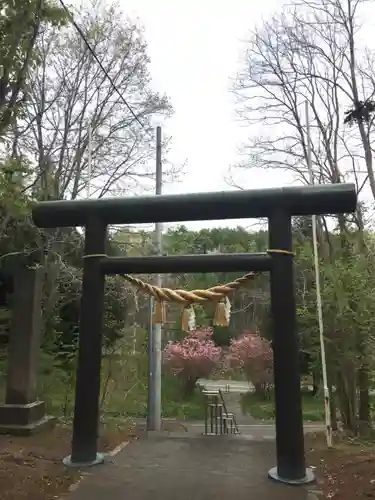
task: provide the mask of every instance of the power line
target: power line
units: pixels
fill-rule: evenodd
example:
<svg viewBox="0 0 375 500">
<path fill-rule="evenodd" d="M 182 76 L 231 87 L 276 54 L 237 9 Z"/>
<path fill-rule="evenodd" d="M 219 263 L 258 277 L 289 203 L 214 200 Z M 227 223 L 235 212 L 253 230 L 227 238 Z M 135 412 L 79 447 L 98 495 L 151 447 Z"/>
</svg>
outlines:
<svg viewBox="0 0 375 500">
<path fill-rule="evenodd" d="M 118 95 L 134 118 L 143 129 L 146 130 L 144 125 L 135 113 L 132 108 L 127 102 L 111 77 L 106 70 L 91 46 L 82 30 L 78 25 L 74 19 L 73 14 L 69 10 L 65 4 L 63 0 L 59 0 L 60 3 L 65 11 L 68 15 L 73 25 L 85 43 L 89 51 L 96 61 Z"/>
<path fill-rule="evenodd" d="M 145 124 L 141 121 L 133 110 L 117 87 L 111 76 L 108 73 L 99 59 L 94 50 L 91 46 L 85 35 L 82 30 L 76 22 L 73 15 L 69 10 L 63 0 L 58 0 L 70 19 L 73 25 L 86 45 L 89 51 L 101 69 L 113 88 L 116 92 L 131 114 L 141 127 L 151 136 L 150 132 L 145 128 Z M 167 140 L 167 143 L 163 146 L 167 146 L 172 138 L 171 135 Z"/>
</svg>

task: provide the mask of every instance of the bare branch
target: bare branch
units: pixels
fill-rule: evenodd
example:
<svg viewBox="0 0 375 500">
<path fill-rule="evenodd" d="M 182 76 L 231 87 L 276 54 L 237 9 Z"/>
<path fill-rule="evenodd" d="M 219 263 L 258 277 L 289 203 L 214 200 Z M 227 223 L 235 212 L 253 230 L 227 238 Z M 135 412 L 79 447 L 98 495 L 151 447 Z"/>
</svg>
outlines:
<svg viewBox="0 0 375 500">
<path fill-rule="evenodd" d="M 26 118 L 20 125 L 23 131 L 18 147 L 37 162 L 36 177 L 43 176 L 47 157 L 50 166 L 48 175 L 53 176 L 53 188 L 48 197 L 74 199 L 82 195 L 88 184 L 88 129 L 92 129 L 92 169 L 91 174 L 92 192 L 104 197 L 108 192 L 121 192 L 138 189 L 143 183 L 142 179 L 152 176 L 153 166 L 148 160 L 154 155 L 154 138 L 152 120 L 153 116 L 170 114 L 171 110 L 167 98 L 151 91 L 148 64 L 147 48 L 140 29 L 128 20 L 114 7 L 99 7 L 94 3 L 90 12 L 82 15 L 79 22 L 98 58 L 116 85 L 117 91 L 111 84 L 74 28 L 70 26 L 59 32 L 51 30 L 44 34 L 39 43 L 40 66 L 33 70 L 29 104 Z M 119 96 L 117 90 L 131 106 L 136 115 L 145 124 L 142 129 Z"/>
</svg>

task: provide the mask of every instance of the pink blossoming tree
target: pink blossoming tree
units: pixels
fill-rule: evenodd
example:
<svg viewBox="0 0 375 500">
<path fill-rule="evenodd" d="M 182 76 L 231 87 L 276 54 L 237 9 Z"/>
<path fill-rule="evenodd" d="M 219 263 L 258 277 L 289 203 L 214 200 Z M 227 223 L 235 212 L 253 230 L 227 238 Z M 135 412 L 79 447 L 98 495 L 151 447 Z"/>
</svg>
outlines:
<svg viewBox="0 0 375 500">
<path fill-rule="evenodd" d="M 180 378 L 184 382 L 186 396 L 191 395 L 199 378 L 209 376 L 214 369 L 219 365 L 222 357 L 222 349 L 216 346 L 211 339 L 213 332 L 212 328 L 199 328 L 189 333 L 182 341 L 176 342 L 169 342 L 165 348 L 163 354 L 163 363 L 167 371 Z"/>
<path fill-rule="evenodd" d="M 266 395 L 269 386 L 272 382 L 273 372 L 272 373 L 273 353 L 270 342 L 259 335 L 255 333 L 248 332 L 244 332 L 240 338 L 231 341 L 228 357 L 229 362 L 232 367 L 243 370 L 248 380 L 254 385 L 256 392 L 262 395 Z"/>
</svg>

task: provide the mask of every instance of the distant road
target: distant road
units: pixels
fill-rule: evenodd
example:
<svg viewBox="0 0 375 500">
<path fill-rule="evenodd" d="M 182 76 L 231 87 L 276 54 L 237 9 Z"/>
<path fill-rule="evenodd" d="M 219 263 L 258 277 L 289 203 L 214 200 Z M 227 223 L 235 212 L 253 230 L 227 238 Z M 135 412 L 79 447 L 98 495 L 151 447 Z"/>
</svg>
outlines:
<svg viewBox="0 0 375 500">
<path fill-rule="evenodd" d="M 226 380 L 219 380 L 199 379 L 197 384 L 203 387 L 208 390 L 216 390 L 220 389 L 225 392 L 229 388 L 230 393 L 236 393 L 240 394 L 254 391 L 254 387 L 251 383 L 246 381 Z"/>
<path fill-rule="evenodd" d="M 220 389 L 224 392 L 229 388 L 229 392 L 241 394 L 249 392 L 254 392 L 254 385 L 250 382 L 246 381 L 226 380 L 214 380 L 200 378 L 196 384 L 208 390 L 216 390 Z M 312 385 L 308 388 L 312 390 Z M 374 393 L 375 391 L 371 391 L 369 392 Z"/>
</svg>

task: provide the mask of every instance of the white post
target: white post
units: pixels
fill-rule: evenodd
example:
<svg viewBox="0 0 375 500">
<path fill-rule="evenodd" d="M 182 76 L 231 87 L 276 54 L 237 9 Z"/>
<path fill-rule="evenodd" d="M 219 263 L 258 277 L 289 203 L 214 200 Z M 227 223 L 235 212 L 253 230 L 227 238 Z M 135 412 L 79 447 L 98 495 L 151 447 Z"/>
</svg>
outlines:
<svg viewBox="0 0 375 500">
<path fill-rule="evenodd" d="M 147 427 L 149 431 L 161 431 L 161 348 L 162 324 L 153 324 L 152 317 L 152 312 L 154 304 L 154 300 L 150 297 L 150 312 L 149 345 L 149 373 L 148 396 L 148 404 Z M 161 128 L 159 125 L 156 130 L 156 195 L 162 194 L 162 166 L 161 145 L 162 139 Z M 156 254 L 162 255 L 162 223 L 155 223 L 155 234 Z M 156 276 L 155 284 L 158 288 L 162 286 L 161 274 Z"/>
<path fill-rule="evenodd" d="M 90 198 L 91 190 L 92 167 L 92 131 L 91 124 L 90 122 L 88 129 L 88 160 L 87 158 L 88 166 L 88 173 L 87 194 L 87 199 L 89 199 Z"/>
<path fill-rule="evenodd" d="M 322 306 L 320 280 L 319 264 L 317 240 L 317 226 L 316 215 L 312 215 L 312 226 L 313 248 L 316 286 L 317 304 L 317 313 L 319 329 L 322 369 L 322 373 L 324 389 L 325 415 L 327 447 L 332 448 L 332 430 L 330 406 L 330 395 L 328 387 L 326 359 L 324 337 Z M 314 185 L 314 179 L 312 165 L 312 160 L 311 139 L 309 117 L 309 104 L 307 100 L 305 103 L 306 126 L 307 134 L 307 160 L 310 180 L 310 184 Z"/>
</svg>

